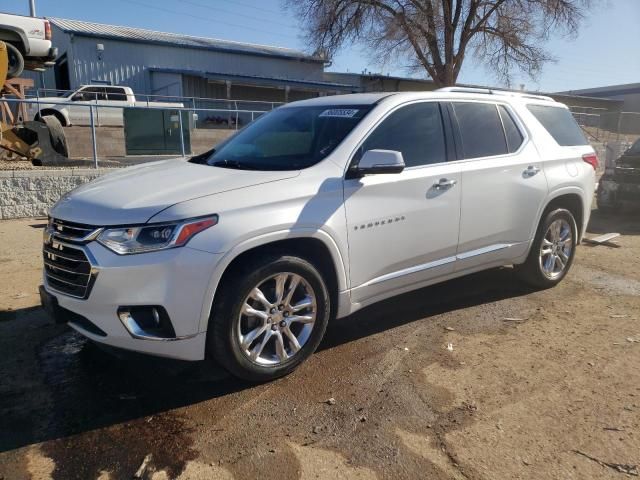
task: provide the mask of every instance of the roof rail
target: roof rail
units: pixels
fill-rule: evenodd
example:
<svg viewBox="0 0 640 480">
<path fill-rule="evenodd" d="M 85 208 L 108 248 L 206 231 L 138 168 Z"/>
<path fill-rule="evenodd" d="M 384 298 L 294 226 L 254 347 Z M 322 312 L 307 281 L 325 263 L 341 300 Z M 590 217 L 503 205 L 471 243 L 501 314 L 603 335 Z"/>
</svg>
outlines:
<svg viewBox="0 0 640 480">
<path fill-rule="evenodd" d="M 472 87 L 445 87 L 434 90 L 438 92 L 469 93 L 474 93 L 489 94 L 509 96 L 519 97 L 550 101 L 555 101 L 552 97 L 524 92 L 519 92 L 506 90 Z"/>
</svg>

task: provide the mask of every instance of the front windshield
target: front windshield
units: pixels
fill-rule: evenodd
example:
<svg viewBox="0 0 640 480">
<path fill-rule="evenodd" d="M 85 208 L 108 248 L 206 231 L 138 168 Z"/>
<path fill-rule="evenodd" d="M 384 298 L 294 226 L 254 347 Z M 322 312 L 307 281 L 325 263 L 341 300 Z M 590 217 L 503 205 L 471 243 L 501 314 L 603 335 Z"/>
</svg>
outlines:
<svg viewBox="0 0 640 480">
<path fill-rule="evenodd" d="M 294 170 L 307 168 L 319 162 L 332 152 L 362 119 L 372 107 L 368 105 L 342 106 L 319 106 L 281 107 L 264 115 L 224 143 L 207 159 L 207 164 L 219 167 L 256 170 Z"/>
</svg>

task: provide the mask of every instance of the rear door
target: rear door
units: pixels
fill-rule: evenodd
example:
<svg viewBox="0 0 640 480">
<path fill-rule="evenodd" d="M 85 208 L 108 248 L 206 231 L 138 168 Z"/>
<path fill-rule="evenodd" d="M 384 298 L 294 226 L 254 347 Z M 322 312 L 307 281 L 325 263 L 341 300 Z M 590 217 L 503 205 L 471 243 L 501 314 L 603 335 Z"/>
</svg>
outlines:
<svg viewBox="0 0 640 480">
<path fill-rule="evenodd" d="M 461 157 L 462 195 L 457 271 L 494 262 L 509 261 L 526 253 L 540 207 L 548 192 L 547 181 L 535 146 L 528 139 L 526 131 L 512 109 L 506 104 L 476 101 L 456 101 L 451 103 L 451 113 L 457 126 L 459 151 Z"/>
<path fill-rule="evenodd" d="M 452 272 L 454 267 L 458 233 L 460 206 L 460 166 L 447 161 L 447 144 L 441 106 L 436 102 L 419 102 L 401 106 L 387 115 L 362 143 L 354 160 L 367 150 L 380 149 L 400 151 L 407 166 L 400 174 L 380 174 L 345 180 L 344 190 L 348 232 L 352 302 L 367 303 L 399 291 L 415 288 L 424 282 Z"/>
</svg>

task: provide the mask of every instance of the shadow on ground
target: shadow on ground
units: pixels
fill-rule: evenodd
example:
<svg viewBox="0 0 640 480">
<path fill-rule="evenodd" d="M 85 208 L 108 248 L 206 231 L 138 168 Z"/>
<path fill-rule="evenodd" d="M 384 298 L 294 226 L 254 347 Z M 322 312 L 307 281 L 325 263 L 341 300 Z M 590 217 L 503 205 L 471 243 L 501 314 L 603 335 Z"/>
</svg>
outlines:
<svg viewBox="0 0 640 480">
<path fill-rule="evenodd" d="M 5 387 L 0 389 L 0 452 L 35 443 L 52 440 L 128 422 L 139 422 L 143 417 L 156 416 L 156 421 L 162 420 L 162 412 L 223 396 L 252 386 L 231 378 L 210 362 L 181 362 L 133 354 L 115 355 L 104 351 L 66 327 L 61 333 L 54 333 L 40 344 L 35 344 L 28 327 L 30 323 L 58 330 L 60 326 L 47 325 L 42 309 L 33 308 L 23 311 L 3 313 L 4 327 L 15 324 L 17 328 L 25 328 L 25 332 L 12 338 L 25 344 L 15 346 L 23 358 L 8 370 L 14 369 L 24 362 L 37 362 L 36 370 L 41 378 L 24 382 L 2 382 L 3 377 L 15 379 L 19 372 L 0 371 L 0 384 L 5 383 Z M 386 330 L 442 313 L 528 293 L 527 289 L 515 281 L 511 268 L 484 272 L 406 294 L 367 308 L 348 318 L 331 322 L 320 350 L 326 350 Z M 157 435 L 157 428 L 146 428 L 150 435 Z M 0 339 L 0 351 L 4 340 Z"/>
</svg>

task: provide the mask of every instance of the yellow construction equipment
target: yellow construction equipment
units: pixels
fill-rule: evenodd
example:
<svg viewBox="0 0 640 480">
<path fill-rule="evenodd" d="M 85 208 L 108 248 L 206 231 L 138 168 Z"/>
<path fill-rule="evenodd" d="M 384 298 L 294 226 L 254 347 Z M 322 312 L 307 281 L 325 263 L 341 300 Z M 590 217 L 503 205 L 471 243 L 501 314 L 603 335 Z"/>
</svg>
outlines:
<svg viewBox="0 0 640 480">
<path fill-rule="evenodd" d="M 8 66 L 8 53 L 7 48 L 5 43 L 0 41 L 0 85 L 4 85 L 7 78 Z"/>
<path fill-rule="evenodd" d="M 5 43 L 0 40 L 0 110 L 2 110 L 2 121 L 0 121 L 0 160 L 15 160 L 26 159 L 31 161 L 33 165 L 62 165 L 69 164 L 69 159 L 62 154 L 66 152 L 66 144 L 63 131 L 60 125 L 51 125 L 47 123 L 32 121 L 16 121 L 7 102 L 2 103 L 2 98 L 6 92 L 11 92 L 15 97 L 24 99 L 24 94 L 7 83 L 7 74 L 9 65 L 7 48 Z M 9 116 L 9 122 L 4 118 Z"/>
</svg>

